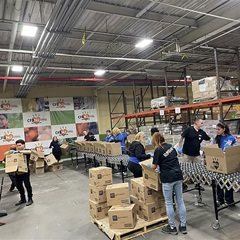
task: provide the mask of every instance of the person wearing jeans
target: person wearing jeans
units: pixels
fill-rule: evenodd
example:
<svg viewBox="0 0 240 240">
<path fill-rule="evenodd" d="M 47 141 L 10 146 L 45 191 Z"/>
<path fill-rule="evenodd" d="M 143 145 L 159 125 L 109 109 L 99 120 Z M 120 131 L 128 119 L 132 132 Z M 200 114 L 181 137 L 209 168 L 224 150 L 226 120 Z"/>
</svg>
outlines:
<svg viewBox="0 0 240 240">
<path fill-rule="evenodd" d="M 175 193 L 180 219 L 179 231 L 185 234 L 187 233 L 186 222 L 186 210 L 185 205 L 183 200 L 182 189 L 182 183 L 183 177 L 182 173 L 177 156 L 177 152 L 176 151 L 171 144 L 166 143 L 164 138 L 162 134 L 157 132 L 152 135 L 152 143 L 154 144 L 155 148 L 153 159 L 153 164 L 152 162 L 151 168 L 156 169 L 159 165 L 160 173 L 160 177 L 162 184 L 162 189 L 165 200 L 167 213 L 168 217 L 168 225 L 162 228 L 162 232 L 164 233 L 176 235 L 178 231 L 175 225 L 174 218 L 173 197 L 173 193 Z"/>
</svg>

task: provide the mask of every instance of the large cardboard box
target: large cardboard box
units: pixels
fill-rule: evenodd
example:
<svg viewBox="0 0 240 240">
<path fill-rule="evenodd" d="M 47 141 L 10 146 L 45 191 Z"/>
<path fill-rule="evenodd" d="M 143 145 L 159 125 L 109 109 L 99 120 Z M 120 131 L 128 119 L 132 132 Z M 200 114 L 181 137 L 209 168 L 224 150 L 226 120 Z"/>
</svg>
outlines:
<svg viewBox="0 0 240 240">
<path fill-rule="evenodd" d="M 63 169 L 63 160 L 59 160 L 61 161 L 54 163 L 50 166 L 48 168 L 50 172 L 55 172 Z"/>
<path fill-rule="evenodd" d="M 152 168 L 147 166 L 148 163 L 152 164 L 152 157 L 151 159 L 140 162 L 140 163 L 143 168 L 143 179 L 144 185 L 156 191 L 159 191 L 161 188 L 160 178 L 159 173 L 158 173 L 153 169 Z"/>
<path fill-rule="evenodd" d="M 129 204 L 130 202 L 130 198 L 129 187 L 128 183 L 118 183 L 120 184 L 115 184 L 109 185 L 106 187 L 107 203 L 110 206 L 114 205 Z"/>
<path fill-rule="evenodd" d="M 135 204 L 130 204 L 128 205 L 120 206 L 116 205 L 111 207 L 108 212 L 109 218 L 109 223 L 110 229 L 131 229 L 135 227 L 137 221 L 136 206 Z"/>
<path fill-rule="evenodd" d="M 99 220 L 107 217 L 108 215 L 108 211 L 110 207 L 109 206 L 108 207 L 106 202 L 102 203 L 98 203 L 91 200 L 89 200 L 90 208 L 90 216 L 95 219 Z"/>
<path fill-rule="evenodd" d="M 94 186 L 105 186 L 111 184 L 112 184 L 112 169 L 108 167 L 96 167 L 98 168 L 93 168 L 89 169 L 89 184 L 93 185 Z"/>
<path fill-rule="evenodd" d="M 131 189 L 132 195 L 136 197 L 139 201 L 140 200 L 145 203 L 150 203 L 156 201 L 156 199 L 162 198 L 162 199 L 164 198 L 161 187 L 160 187 L 159 191 L 156 191 L 144 185 L 143 178 L 143 177 L 139 178 L 135 178 L 131 179 Z"/>
<path fill-rule="evenodd" d="M 50 155 L 47 155 L 44 159 L 47 165 L 50 166 L 55 163 L 57 163 L 57 161 L 53 154 L 48 154 Z"/>
<path fill-rule="evenodd" d="M 44 172 L 44 167 L 40 167 L 42 168 L 35 168 L 34 171 L 35 174 L 43 174 Z"/>
<path fill-rule="evenodd" d="M 17 172 L 18 174 L 23 173 L 27 173 L 28 171 L 26 156 L 25 155 L 21 153 L 16 153 L 18 154 L 12 154 L 6 155 L 5 173 L 10 173 Z"/>
<path fill-rule="evenodd" d="M 44 159 L 44 152 L 33 150 L 31 151 L 30 160 L 31 160 L 35 162 L 36 161 L 40 158 L 40 159 Z"/>
<path fill-rule="evenodd" d="M 39 159 L 33 163 L 34 168 L 40 168 L 44 167 L 44 159 Z"/>
<path fill-rule="evenodd" d="M 106 151 L 106 155 L 113 156 L 122 155 L 121 145 L 119 141 L 118 143 L 105 143 Z"/>
<path fill-rule="evenodd" d="M 162 218 L 167 216 L 166 210 L 165 201 L 164 199 L 156 199 L 156 201 L 155 202 L 145 203 L 137 199 L 135 196 L 131 195 L 130 197 L 132 202 L 136 205 L 136 209 L 138 216 L 146 221 L 151 221 Z"/>
<path fill-rule="evenodd" d="M 95 152 L 94 143 L 95 142 L 87 141 L 85 143 L 86 148 L 86 152 Z"/>
<path fill-rule="evenodd" d="M 106 186 L 97 186 L 89 185 L 90 195 L 90 200 L 91 200 L 98 203 L 106 202 L 107 201 L 106 192 Z"/>
<path fill-rule="evenodd" d="M 106 142 L 105 142 L 97 141 L 99 142 L 94 142 L 95 150 L 95 152 L 99 154 L 106 155 Z"/>
<path fill-rule="evenodd" d="M 63 144 L 60 146 L 62 155 L 68 156 L 70 153 L 70 145 L 68 144 Z"/>
<path fill-rule="evenodd" d="M 83 151 L 83 150 L 82 147 L 83 149 L 82 145 L 83 141 L 84 143 L 87 141 L 81 140 L 75 140 L 75 146 L 77 151 Z"/>
<path fill-rule="evenodd" d="M 240 145 L 230 147 L 225 149 L 225 153 L 221 148 L 219 148 L 217 144 L 216 144 L 208 146 L 204 147 L 203 147 L 206 157 L 206 161 L 207 169 L 211 171 L 220 173 L 229 174 L 235 172 L 240 171 Z"/>
</svg>

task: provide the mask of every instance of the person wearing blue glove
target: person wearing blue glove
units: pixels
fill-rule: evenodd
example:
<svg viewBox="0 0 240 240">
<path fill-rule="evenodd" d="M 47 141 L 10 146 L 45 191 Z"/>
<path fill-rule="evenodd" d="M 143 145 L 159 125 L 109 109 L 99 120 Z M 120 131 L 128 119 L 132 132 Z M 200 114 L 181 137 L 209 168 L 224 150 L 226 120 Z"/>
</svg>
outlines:
<svg viewBox="0 0 240 240">
<path fill-rule="evenodd" d="M 219 122 L 216 126 L 216 130 L 217 134 L 215 138 L 215 141 L 221 149 L 224 150 L 234 145 L 236 142 L 235 138 L 230 134 L 229 126 L 223 123 Z M 217 202 L 218 206 L 225 205 L 233 204 L 234 202 L 233 193 L 233 189 L 228 190 L 224 188 L 222 190 L 218 185 L 217 187 Z"/>
<path fill-rule="evenodd" d="M 178 147 L 178 149 L 177 150 L 179 155 L 183 154 L 182 153 L 182 147 Z"/>
<path fill-rule="evenodd" d="M 142 177 L 142 168 L 139 163 L 140 162 L 151 158 L 151 155 L 145 153 L 145 149 L 143 144 L 144 134 L 143 132 L 140 132 L 136 134 L 135 139 L 130 145 L 129 150 L 129 158 L 128 169 L 133 173 L 134 177 L 135 178 Z"/>
<path fill-rule="evenodd" d="M 185 205 L 183 200 L 182 187 L 183 174 L 182 173 L 175 148 L 170 144 L 166 143 L 164 137 L 161 133 L 157 132 L 152 136 L 152 141 L 155 147 L 156 147 L 154 153 L 153 162 L 151 168 L 155 169 L 159 166 L 160 173 L 160 177 L 162 184 L 162 189 L 165 200 L 167 213 L 168 217 L 168 225 L 162 228 L 163 233 L 175 235 L 179 233 L 175 225 L 174 219 L 173 196 L 173 192 L 175 192 L 176 202 L 178 206 L 179 215 L 180 219 L 179 231 L 185 234 L 187 233 L 186 222 L 186 210 Z"/>
</svg>

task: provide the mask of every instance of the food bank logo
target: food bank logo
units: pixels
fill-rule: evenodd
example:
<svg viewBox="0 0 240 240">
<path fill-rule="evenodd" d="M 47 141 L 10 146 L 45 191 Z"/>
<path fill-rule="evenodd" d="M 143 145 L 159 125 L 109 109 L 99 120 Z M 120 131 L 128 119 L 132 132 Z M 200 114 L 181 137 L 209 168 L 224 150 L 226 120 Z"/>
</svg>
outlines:
<svg viewBox="0 0 240 240">
<path fill-rule="evenodd" d="M 65 108 L 65 104 L 66 105 L 63 99 L 58 99 L 57 102 L 52 103 L 53 106 L 57 108 L 61 108 L 59 109 Z"/>
<path fill-rule="evenodd" d="M 5 100 L 6 101 L 2 101 L 0 106 L 1 106 L 2 109 L 6 111 L 11 109 L 11 105 L 10 102 Z"/>
<path fill-rule="evenodd" d="M 35 146 L 35 150 L 38 151 L 43 151 L 43 149 L 44 149 L 42 144 L 38 143 L 40 144 L 36 144 Z"/>
<path fill-rule="evenodd" d="M 79 119 L 87 121 L 88 120 L 90 120 L 90 118 L 94 118 L 94 115 L 91 115 L 87 112 L 83 112 L 82 114 L 78 116 Z"/>
<path fill-rule="evenodd" d="M 63 136 L 67 135 L 68 131 L 66 128 L 67 127 L 62 127 L 64 128 L 60 128 L 59 133 Z"/>
<path fill-rule="evenodd" d="M 35 114 L 35 116 L 34 114 L 31 120 L 32 120 L 32 123 L 37 124 L 41 122 L 41 119 L 39 115 Z"/>
<path fill-rule="evenodd" d="M 5 141 L 10 142 L 12 140 L 13 140 L 14 137 L 12 133 L 11 132 L 7 132 L 6 134 L 5 132 L 3 137 Z"/>
</svg>

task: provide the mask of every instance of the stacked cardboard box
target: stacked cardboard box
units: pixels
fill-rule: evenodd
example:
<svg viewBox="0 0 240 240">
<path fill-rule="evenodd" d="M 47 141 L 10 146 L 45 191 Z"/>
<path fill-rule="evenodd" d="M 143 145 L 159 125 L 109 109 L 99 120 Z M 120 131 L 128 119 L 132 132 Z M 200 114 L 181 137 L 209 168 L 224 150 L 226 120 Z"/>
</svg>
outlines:
<svg viewBox="0 0 240 240">
<path fill-rule="evenodd" d="M 90 216 L 95 219 L 99 220 L 104 218 L 108 216 L 108 211 L 110 207 L 107 205 L 107 201 L 106 190 L 107 185 L 112 184 L 112 169 L 107 167 L 99 167 L 97 168 L 93 168 L 89 169 L 89 183 L 90 195 L 89 199 L 90 209 Z"/>
<path fill-rule="evenodd" d="M 193 102 L 210 100 L 211 99 L 217 99 L 218 97 L 218 85 L 217 81 L 218 81 L 216 76 L 212 76 L 214 77 L 208 77 L 198 80 L 192 82 Z M 235 87 L 228 81 L 224 81 L 224 79 L 220 77 L 219 79 L 221 88 L 221 91 L 225 90 L 232 91 L 230 90 L 235 90 Z M 222 98 L 225 97 L 233 96 L 233 93 L 229 92 L 222 94 L 221 95 Z"/>
<path fill-rule="evenodd" d="M 44 152 L 40 151 L 32 150 L 34 151 L 31 151 L 30 159 L 33 164 L 30 168 L 30 169 L 32 168 L 33 169 L 33 173 L 40 174 L 44 173 Z"/>
<path fill-rule="evenodd" d="M 58 162 L 54 156 L 53 154 L 50 154 L 46 156 L 45 159 L 44 159 L 49 171 L 52 172 L 58 171 L 63 169 L 63 160 L 61 160 Z"/>
<path fill-rule="evenodd" d="M 144 182 L 142 176 L 141 178 L 137 178 L 131 179 L 131 193 L 132 191 L 131 200 L 136 204 L 137 208 L 137 214 L 138 214 L 140 218 L 144 219 L 146 221 L 152 221 L 166 216 L 166 212 L 165 201 L 162 192 L 161 188 L 157 191 L 154 190 L 144 185 Z"/>
<path fill-rule="evenodd" d="M 65 143 L 60 146 L 62 155 L 67 156 L 71 153 L 70 152 L 71 148 L 69 144 Z"/>
<path fill-rule="evenodd" d="M 108 212 L 109 218 L 109 225 L 111 229 L 133 228 L 135 227 L 137 220 L 137 212 L 136 205 L 134 204 L 130 204 L 130 200 L 129 187 L 128 183 L 118 183 L 120 184 L 116 184 L 108 185 L 106 189 L 107 200 L 107 204 L 108 206 L 112 206 Z"/>
</svg>

